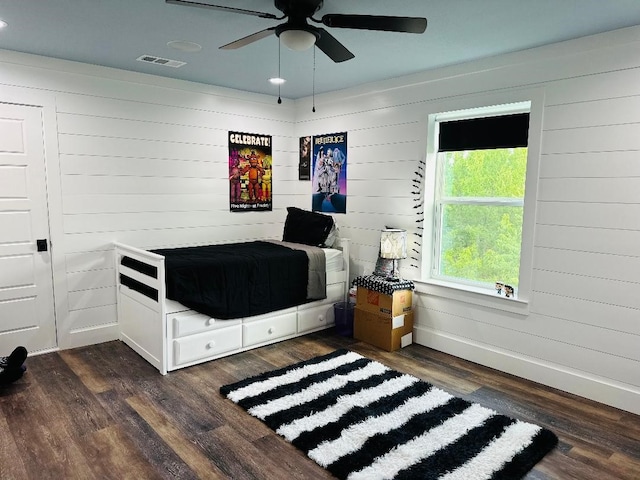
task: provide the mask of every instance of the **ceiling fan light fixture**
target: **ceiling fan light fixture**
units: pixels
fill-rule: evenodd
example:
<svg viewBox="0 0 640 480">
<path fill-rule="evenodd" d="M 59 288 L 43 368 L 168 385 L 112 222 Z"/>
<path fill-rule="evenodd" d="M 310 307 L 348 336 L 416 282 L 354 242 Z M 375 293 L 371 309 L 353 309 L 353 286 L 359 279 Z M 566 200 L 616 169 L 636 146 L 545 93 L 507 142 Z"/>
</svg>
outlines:
<svg viewBox="0 0 640 480">
<path fill-rule="evenodd" d="M 297 51 L 303 51 L 308 49 L 314 45 L 317 38 L 314 33 L 304 30 L 289 29 L 281 32 L 279 36 L 283 44 L 289 49 Z"/>
<path fill-rule="evenodd" d="M 303 51 L 315 46 L 337 64 L 354 58 L 354 54 L 347 49 L 343 44 L 324 28 L 310 25 L 309 21 L 329 27 L 378 31 L 414 33 L 423 33 L 427 25 L 427 18 L 415 17 L 357 14 L 327 14 L 318 19 L 313 17 L 323 6 L 323 0 L 273 0 L 275 8 L 282 12 L 283 16 L 277 16 L 272 13 L 198 2 L 193 0 L 164 0 L 170 4 L 185 5 L 248 15 L 278 21 L 286 19 L 283 23 L 266 28 L 219 47 L 224 50 L 233 50 L 250 44 L 275 34 L 280 40 L 277 45 L 284 43 L 286 47 L 292 50 Z"/>
</svg>

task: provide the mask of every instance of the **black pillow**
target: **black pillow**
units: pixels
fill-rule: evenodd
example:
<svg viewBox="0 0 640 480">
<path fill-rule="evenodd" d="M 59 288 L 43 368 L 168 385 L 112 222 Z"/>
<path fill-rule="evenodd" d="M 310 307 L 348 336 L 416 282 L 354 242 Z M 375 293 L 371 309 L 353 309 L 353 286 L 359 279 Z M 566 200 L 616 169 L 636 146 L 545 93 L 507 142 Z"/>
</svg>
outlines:
<svg viewBox="0 0 640 480">
<path fill-rule="evenodd" d="M 333 217 L 319 213 L 303 210 L 296 207 L 287 207 L 288 212 L 284 227 L 283 241 L 298 243 L 314 246 L 323 246 L 333 226 L 334 222 Z"/>
</svg>

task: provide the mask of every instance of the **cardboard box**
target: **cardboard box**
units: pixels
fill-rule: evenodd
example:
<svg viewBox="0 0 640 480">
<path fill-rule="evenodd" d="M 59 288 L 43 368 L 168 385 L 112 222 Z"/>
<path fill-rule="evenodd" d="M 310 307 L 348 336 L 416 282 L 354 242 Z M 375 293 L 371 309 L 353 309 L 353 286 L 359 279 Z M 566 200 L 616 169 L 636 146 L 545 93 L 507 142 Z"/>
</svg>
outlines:
<svg viewBox="0 0 640 480">
<path fill-rule="evenodd" d="M 411 311 L 392 317 L 388 315 L 381 314 L 368 311 L 356 306 L 355 310 L 354 329 L 354 338 L 391 352 L 412 344 L 413 324 L 413 312 Z"/>
<path fill-rule="evenodd" d="M 394 317 L 412 310 L 412 290 L 397 290 L 391 295 L 386 295 L 377 291 L 361 287 L 357 287 L 356 306 L 366 311 Z"/>
</svg>

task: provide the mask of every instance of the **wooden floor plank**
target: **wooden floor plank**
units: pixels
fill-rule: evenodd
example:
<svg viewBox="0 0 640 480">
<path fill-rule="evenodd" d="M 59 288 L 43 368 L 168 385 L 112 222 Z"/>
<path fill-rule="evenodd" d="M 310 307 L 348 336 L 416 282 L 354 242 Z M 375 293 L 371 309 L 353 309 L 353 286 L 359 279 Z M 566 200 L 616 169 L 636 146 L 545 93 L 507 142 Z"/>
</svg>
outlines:
<svg viewBox="0 0 640 480">
<path fill-rule="evenodd" d="M 30 361 L 29 377 L 37 382 L 38 387 L 47 394 L 47 401 L 46 410 L 52 419 L 71 430 L 78 436 L 104 428 L 111 423 L 112 419 L 99 401 L 86 386 L 82 381 L 68 366 L 62 359 L 60 354 L 34 357 Z"/>
<path fill-rule="evenodd" d="M 144 457 L 140 451 L 119 425 L 115 424 L 101 430 L 91 433 L 84 437 L 81 447 L 90 463 L 91 467 L 97 478 L 104 479 L 111 479 L 136 480 L 142 479 L 149 480 L 161 480 L 163 476 Z"/>
<path fill-rule="evenodd" d="M 0 419 L 0 432 L 7 432 L 7 434 L 2 436 L 2 440 L 0 443 L 0 479 L 18 479 L 27 477 L 27 471 L 24 464 L 23 459 L 13 437 L 9 434 L 10 428 L 4 417 Z"/>
<path fill-rule="evenodd" d="M 0 431 L 0 443 L 7 441 L 6 434 L 12 435 L 27 473 L 25 478 L 42 479 L 79 478 L 92 479 L 96 478 L 86 457 L 79 446 L 83 439 L 74 424 L 65 420 L 66 416 L 60 414 L 61 410 L 55 393 L 43 390 L 37 382 L 29 381 L 36 376 L 31 374 L 28 379 L 22 379 L 29 387 L 16 393 L 11 402 L 3 403 L 2 413 L 9 432 Z"/>
<path fill-rule="evenodd" d="M 141 385 L 146 397 L 153 401 L 158 409 L 171 416 L 178 427 L 182 427 L 184 432 L 194 434 L 220 427 L 225 421 L 209 409 L 211 394 L 205 390 L 200 390 L 188 387 L 185 380 L 186 375 L 174 375 L 160 376 L 156 375 Z M 127 398 L 128 403 L 130 398 L 137 398 L 138 395 Z"/>
<path fill-rule="evenodd" d="M 100 395 L 101 400 L 110 410 L 112 415 L 134 446 L 161 477 L 167 478 L 194 479 L 198 478 L 182 460 L 154 429 L 128 403 L 125 398 L 119 397 L 115 391 L 111 390 Z"/>
<path fill-rule="evenodd" d="M 134 409 L 164 441 L 191 469 L 199 478 L 205 478 L 214 480 L 226 478 L 225 476 L 190 439 L 198 435 L 199 432 L 194 432 L 187 437 L 182 431 L 173 424 L 173 419 L 157 409 L 155 405 L 143 396 L 129 397 L 127 401 Z"/>
<path fill-rule="evenodd" d="M 60 357 L 89 390 L 93 393 L 102 393 L 110 388 L 109 382 L 104 379 L 99 373 L 92 369 L 90 364 L 85 360 L 78 350 L 66 350 L 59 353 Z"/>
<path fill-rule="evenodd" d="M 243 410 L 218 393 L 222 385 L 345 347 L 400 371 L 410 373 L 457 396 L 474 401 L 505 414 L 542 425 L 559 435 L 559 447 L 543 458 L 527 476 L 527 480 L 603 479 L 640 480 L 640 417 L 414 344 L 392 354 L 327 330 L 162 375 L 123 343 L 118 341 L 27 358 L 28 372 L 16 383 L 0 390 L 0 478 L 23 480 L 50 478 L 112 478 L 179 479 L 214 478 L 245 479 L 324 479 L 332 476 Z"/>
</svg>

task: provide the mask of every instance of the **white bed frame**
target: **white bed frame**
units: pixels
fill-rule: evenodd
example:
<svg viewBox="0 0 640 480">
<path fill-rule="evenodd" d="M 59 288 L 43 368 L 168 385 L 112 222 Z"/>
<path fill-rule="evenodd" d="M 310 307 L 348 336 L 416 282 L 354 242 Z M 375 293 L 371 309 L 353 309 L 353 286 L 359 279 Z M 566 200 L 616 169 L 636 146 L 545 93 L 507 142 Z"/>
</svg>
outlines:
<svg viewBox="0 0 640 480">
<path fill-rule="evenodd" d="M 343 271 L 327 272 L 327 298 L 258 316 L 228 320 L 215 319 L 190 309 L 175 301 L 166 299 L 164 257 L 148 251 L 120 243 L 114 243 L 115 252 L 118 320 L 120 331 L 120 339 L 156 368 L 164 375 L 171 371 L 328 328 L 334 325 L 334 303 L 346 300 L 348 294 L 349 274 L 349 239 L 340 238 L 335 247 L 343 250 Z M 158 297 L 156 301 L 120 283 L 120 273 L 158 291 Z M 157 278 L 148 276 L 121 264 L 123 256 L 130 257 L 157 269 Z"/>
</svg>

